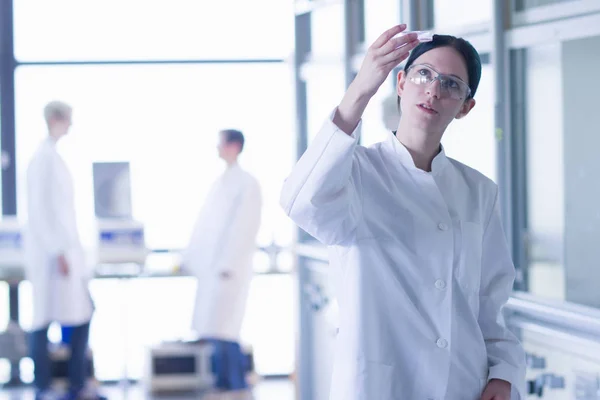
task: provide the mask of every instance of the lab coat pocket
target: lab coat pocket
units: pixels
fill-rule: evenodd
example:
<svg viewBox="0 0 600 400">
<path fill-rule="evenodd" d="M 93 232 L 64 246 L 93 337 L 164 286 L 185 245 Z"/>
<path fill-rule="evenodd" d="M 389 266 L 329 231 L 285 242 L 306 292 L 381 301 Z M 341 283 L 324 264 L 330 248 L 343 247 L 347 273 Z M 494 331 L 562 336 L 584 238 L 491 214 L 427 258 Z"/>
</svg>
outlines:
<svg viewBox="0 0 600 400">
<path fill-rule="evenodd" d="M 459 283 L 466 293 L 476 295 L 479 293 L 481 274 L 482 244 L 482 228 L 480 224 L 471 222 L 467 222 L 461 221 L 461 260 L 458 272 L 457 279 Z"/>
<path fill-rule="evenodd" d="M 393 372 L 395 368 L 391 365 L 359 359 L 357 362 L 357 398 L 362 399 L 394 400 L 402 398 L 400 393 L 394 393 L 393 385 L 396 380 Z"/>
</svg>

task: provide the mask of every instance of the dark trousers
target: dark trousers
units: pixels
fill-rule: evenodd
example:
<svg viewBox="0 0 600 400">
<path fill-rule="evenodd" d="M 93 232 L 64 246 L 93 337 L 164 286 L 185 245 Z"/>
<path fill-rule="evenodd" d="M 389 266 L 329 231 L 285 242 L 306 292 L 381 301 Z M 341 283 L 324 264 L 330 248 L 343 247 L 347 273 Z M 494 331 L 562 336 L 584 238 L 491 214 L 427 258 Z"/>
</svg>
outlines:
<svg viewBox="0 0 600 400">
<path fill-rule="evenodd" d="M 88 346 L 89 333 L 90 323 L 72 327 L 69 342 L 71 353 L 70 359 L 68 365 L 68 369 L 70 388 L 71 392 L 77 392 L 84 388 L 86 378 L 89 374 L 88 370 L 88 364 L 86 360 L 86 353 Z M 44 391 L 50 388 L 51 382 L 51 364 L 48 349 L 48 327 L 31 332 L 31 355 L 34 364 L 35 372 L 34 384 L 37 390 Z"/>
<path fill-rule="evenodd" d="M 240 345 L 235 342 L 209 338 L 205 340 L 213 346 L 212 367 L 212 371 L 216 378 L 215 386 L 220 389 L 227 390 L 235 390 L 246 389 L 247 385 L 245 375 L 249 368 L 247 357 L 242 353 Z"/>
</svg>

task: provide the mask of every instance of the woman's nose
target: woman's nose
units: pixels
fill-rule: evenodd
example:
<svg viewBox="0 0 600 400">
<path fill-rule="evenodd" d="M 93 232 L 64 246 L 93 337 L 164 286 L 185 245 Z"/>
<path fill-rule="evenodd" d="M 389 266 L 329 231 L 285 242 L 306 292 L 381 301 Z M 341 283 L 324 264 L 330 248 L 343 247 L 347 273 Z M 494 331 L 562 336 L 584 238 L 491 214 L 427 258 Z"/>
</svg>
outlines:
<svg viewBox="0 0 600 400">
<path fill-rule="evenodd" d="M 427 94 L 438 99 L 440 98 L 441 91 L 441 87 L 440 83 L 438 79 L 435 79 L 427 85 L 427 91 L 426 89 Z"/>
</svg>

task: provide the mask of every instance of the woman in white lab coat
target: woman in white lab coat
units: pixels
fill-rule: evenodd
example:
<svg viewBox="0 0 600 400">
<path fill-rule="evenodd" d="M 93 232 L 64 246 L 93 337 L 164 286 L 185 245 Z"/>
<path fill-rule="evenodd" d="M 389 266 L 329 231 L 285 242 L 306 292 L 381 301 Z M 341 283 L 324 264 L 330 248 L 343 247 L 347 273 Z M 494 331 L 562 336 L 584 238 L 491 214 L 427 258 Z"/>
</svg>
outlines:
<svg viewBox="0 0 600 400">
<path fill-rule="evenodd" d="M 72 178 L 65 163 L 57 151 L 56 144 L 70 129 L 72 108 L 63 102 L 50 102 L 44 112 L 50 135 L 41 143 L 30 162 L 27 171 L 27 204 L 28 218 L 25 234 L 24 248 L 26 269 L 26 277 L 31 283 L 33 296 L 32 353 L 35 369 L 35 385 L 40 399 L 52 398 L 50 387 L 51 382 L 47 332 L 50 323 L 54 322 L 73 328 L 70 341 L 72 355 L 69 365 L 70 395 L 74 400 L 83 389 L 87 373 L 85 354 L 88 342 L 89 328 L 93 307 L 88 288 L 89 277 L 79 236 L 76 219 Z"/>
<path fill-rule="evenodd" d="M 453 120 L 467 116 L 475 104 L 474 96 L 480 79 L 481 65 L 478 53 L 467 41 L 450 36 L 435 35 L 432 40 L 420 44 L 415 33 L 399 35 L 406 27 L 402 25 L 386 31 L 369 48 L 361 69 L 344 96 L 287 179 L 280 198 L 283 208 L 300 227 L 329 247 L 330 260 L 340 311 L 340 320 L 330 398 L 334 400 L 426 400 L 495 400 L 524 399 L 524 353 L 519 341 L 507 330 L 502 317 L 502 308 L 511 292 L 515 273 L 501 226 L 497 185 L 478 172 L 446 156 L 440 141 L 445 129 Z M 406 67 L 396 76 L 401 116 L 397 131 L 389 132 L 386 140 L 366 149 L 358 144 L 358 134 L 362 115 L 368 103 L 394 67 L 407 58 Z"/>
</svg>

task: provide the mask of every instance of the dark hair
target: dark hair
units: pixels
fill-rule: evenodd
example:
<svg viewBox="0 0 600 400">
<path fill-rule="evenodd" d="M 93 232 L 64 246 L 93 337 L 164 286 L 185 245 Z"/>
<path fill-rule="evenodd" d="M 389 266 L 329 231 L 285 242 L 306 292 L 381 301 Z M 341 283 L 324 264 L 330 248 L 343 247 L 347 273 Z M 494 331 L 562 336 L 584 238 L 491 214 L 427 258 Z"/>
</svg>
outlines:
<svg viewBox="0 0 600 400">
<path fill-rule="evenodd" d="M 233 129 L 225 129 L 220 132 L 224 135 L 226 143 L 230 144 L 231 143 L 238 143 L 240 146 L 240 153 L 241 153 L 244 147 L 244 145 L 245 141 L 244 136 L 241 131 Z"/>
<path fill-rule="evenodd" d="M 457 51 L 463 58 L 467 66 L 468 78 L 468 84 L 471 92 L 468 98 L 473 98 L 477 90 L 481 76 L 481 60 L 478 52 L 467 40 L 449 35 L 439 35 L 435 34 L 432 41 L 420 43 L 411 53 L 404 67 L 405 73 L 419 56 L 433 49 L 441 47 L 450 47 Z M 398 106 L 400 103 L 400 97 L 398 97 Z"/>
</svg>

